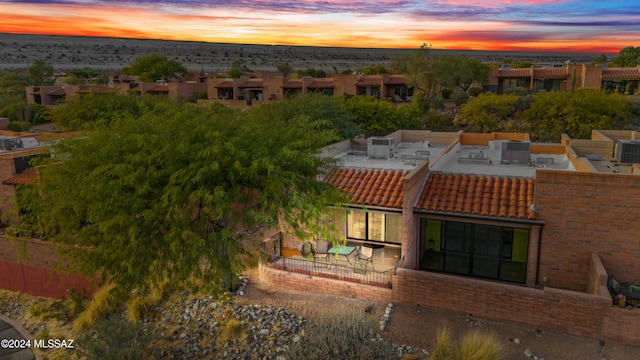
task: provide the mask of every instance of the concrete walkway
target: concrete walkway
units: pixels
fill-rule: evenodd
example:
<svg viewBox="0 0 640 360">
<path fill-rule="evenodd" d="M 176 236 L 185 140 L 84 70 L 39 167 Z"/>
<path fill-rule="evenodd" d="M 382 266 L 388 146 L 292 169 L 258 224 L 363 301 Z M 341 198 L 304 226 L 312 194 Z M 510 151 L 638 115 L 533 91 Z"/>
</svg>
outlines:
<svg viewBox="0 0 640 360">
<path fill-rule="evenodd" d="M 33 346 L 33 339 L 14 321 L 0 315 L 0 341 L 7 339 L 31 339 L 31 346 Z M 0 360 L 35 360 L 36 358 L 31 348 L 20 349 L 12 348 L 7 348 L 0 346 Z"/>
</svg>

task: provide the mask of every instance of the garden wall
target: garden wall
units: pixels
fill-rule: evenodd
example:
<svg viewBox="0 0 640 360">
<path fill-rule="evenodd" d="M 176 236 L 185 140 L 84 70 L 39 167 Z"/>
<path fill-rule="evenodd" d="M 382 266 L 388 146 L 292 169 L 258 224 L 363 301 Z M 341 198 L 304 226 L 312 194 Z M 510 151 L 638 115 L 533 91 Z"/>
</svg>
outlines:
<svg viewBox="0 0 640 360">
<path fill-rule="evenodd" d="M 80 292 L 87 288 L 91 293 L 89 277 L 71 272 L 57 270 L 60 260 L 60 256 L 58 252 L 58 245 L 49 242 L 36 239 L 15 239 L 0 235 L 0 288 L 12 291 L 23 292 L 31 295 L 58 298 L 67 296 L 70 289 L 75 289 Z"/>
<path fill-rule="evenodd" d="M 322 277 L 276 269 L 260 263 L 259 268 L 259 275 L 261 281 L 277 287 L 299 291 L 333 295 L 357 299 L 379 303 L 387 303 L 391 301 L 392 297 L 392 289 L 385 288 Z M 327 304 L 328 307 L 332 304 Z"/>
</svg>

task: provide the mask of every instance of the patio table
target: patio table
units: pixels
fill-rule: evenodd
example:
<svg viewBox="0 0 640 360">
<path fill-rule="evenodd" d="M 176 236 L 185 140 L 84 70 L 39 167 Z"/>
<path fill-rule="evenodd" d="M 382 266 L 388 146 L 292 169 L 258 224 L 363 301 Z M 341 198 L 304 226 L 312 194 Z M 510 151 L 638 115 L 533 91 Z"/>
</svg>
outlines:
<svg viewBox="0 0 640 360">
<path fill-rule="evenodd" d="M 348 257 L 355 251 L 355 247 L 351 246 L 335 246 L 328 250 L 327 253 L 333 255 L 344 256 L 349 264 L 353 265 Z"/>
</svg>

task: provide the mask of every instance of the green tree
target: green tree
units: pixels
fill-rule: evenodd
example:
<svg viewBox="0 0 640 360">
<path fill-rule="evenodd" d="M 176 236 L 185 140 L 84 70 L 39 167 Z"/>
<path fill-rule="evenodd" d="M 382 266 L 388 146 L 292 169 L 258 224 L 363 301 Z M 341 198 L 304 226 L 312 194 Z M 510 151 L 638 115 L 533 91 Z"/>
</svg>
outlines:
<svg viewBox="0 0 640 360">
<path fill-rule="evenodd" d="M 334 130 L 338 135 L 340 139 L 349 139 L 363 132 L 355 122 L 355 117 L 352 113 L 340 106 L 339 100 L 333 97 L 328 97 L 318 93 L 312 93 L 292 97 L 286 101 L 264 103 L 260 107 L 248 114 L 248 116 L 263 118 L 276 118 L 285 119 L 306 116 L 312 121 L 318 122 L 323 129 L 330 130 Z"/>
<path fill-rule="evenodd" d="M 325 71 L 318 69 L 312 68 L 308 68 L 303 70 L 299 70 L 297 73 L 297 77 L 301 77 L 308 76 L 315 78 L 322 78 L 326 77 L 326 75 Z"/>
<path fill-rule="evenodd" d="M 157 53 L 153 53 L 148 55 L 138 57 L 130 66 L 122 69 L 122 73 L 128 75 L 137 75 L 141 81 L 148 82 L 154 82 L 158 80 L 170 80 L 174 78 L 180 79 L 180 78 L 189 74 L 185 66 L 180 62 L 176 60 L 170 59 L 166 56 Z"/>
<path fill-rule="evenodd" d="M 391 58 L 391 66 L 395 68 L 404 75 L 408 86 L 413 87 L 418 90 L 423 94 L 425 99 L 429 100 L 440 92 L 439 83 L 433 58 L 429 56 L 428 52 L 429 48 L 425 43 L 420 48 L 409 54 L 405 54 Z"/>
<path fill-rule="evenodd" d="M 292 66 L 288 63 L 278 63 L 276 67 L 278 72 L 281 72 L 285 78 L 289 78 L 290 76 L 293 72 L 294 71 L 293 66 Z"/>
<path fill-rule="evenodd" d="M 589 138 L 592 130 L 597 129 L 617 129 L 628 128 L 637 118 L 633 113 L 633 101 L 619 94 L 611 94 L 602 90 L 585 89 L 569 93 L 552 92 L 539 94 L 534 97 L 530 107 L 518 118 L 529 126 L 532 139 L 542 141 L 559 141 L 561 134 L 565 133 L 574 138 Z"/>
<path fill-rule="evenodd" d="M 130 95 L 108 94 L 96 94 L 92 93 L 70 99 L 55 108 L 51 112 L 51 118 L 64 129 L 68 131 L 83 130 L 88 130 L 98 126 L 108 125 L 112 120 L 122 118 L 128 116 L 140 116 L 145 108 L 153 108 L 157 102 L 167 100 L 163 97 L 146 97 L 142 99 Z"/>
<path fill-rule="evenodd" d="M 418 107 L 408 104 L 396 106 L 390 102 L 384 101 L 379 101 L 372 97 L 366 96 L 340 97 L 341 106 L 354 115 L 356 124 L 362 129 L 367 136 L 382 136 L 401 129 L 423 129 L 423 124 L 422 117 Z"/>
<path fill-rule="evenodd" d="M 362 73 L 365 75 L 372 75 L 385 74 L 389 72 L 384 66 L 380 65 L 371 65 L 373 66 L 368 66 L 362 69 Z"/>
<path fill-rule="evenodd" d="M 619 52 L 618 56 L 611 61 L 610 66 L 615 67 L 637 67 L 640 63 L 640 46 L 637 47 L 629 46 L 624 48 Z"/>
<path fill-rule="evenodd" d="M 597 57 L 591 62 L 591 66 L 592 66 L 603 64 L 607 64 L 608 62 L 608 57 L 604 54 L 602 54 Z"/>
<path fill-rule="evenodd" d="M 510 121 L 515 118 L 516 113 L 518 109 L 519 96 L 513 95 L 498 95 L 491 93 L 484 93 L 475 98 L 470 99 L 460 110 L 453 122 L 459 126 L 464 126 L 466 131 L 475 132 L 483 132 L 504 131 L 508 129 Z"/>
<path fill-rule="evenodd" d="M 456 55 L 441 55 L 436 58 L 435 68 L 438 75 L 436 79 L 441 85 L 466 91 L 470 88 L 472 84 L 477 83 L 482 84 L 488 80 L 489 66 L 483 63 L 479 60 Z"/>
<path fill-rule="evenodd" d="M 47 86 L 55 84 L 55 82 L 53 66 L 49 64 L 42 60 L 36 60 L 33 65 L 28 68 L 29 78 L 29 85 L 40 86 Z"/>
<path fill-rule="evenodd" d="M 116 285 L 116 296 L 123 300 L 135 289 L 144 294 L 163 279 L 169 279 L 176 284 L 183 284 L 190 279 L 197 279 L 218 288 L 240 271 L 243 249 L 240 230 L 260 226 L 272 226 L 280 221 L 289 232 L 301 239 L 311 239 L 323 226 L 319 220 L 329 209 L 327 204 L 340 204 L 347 201 L 345 194 L 330 185 L 317 181 L 318 177 L 335 166 L 335 159 L 317 156 L 320 148 L 334 138 L 334 132 L 319 130 L 323 125 L 304 116 L 293 118 L 246 117 L 246 112 L 219 112 L 207 107 L 167 101 L 138 117 L 126 116 L 111 122 L 108 127 L 97 127 L 87 138 L 65 140 L 54 147 L 56 165 L 42 168 L 39 184 L 38 228 L 52 241 L 76 244 L 65 253 L 87 274 L 99 273 Z"/>
<path fill-rule="evenodd" d="M 30 84 L 29 74 L 26 72 L 0 71 L 0 108 L 1 108 L 14 102 L 26 101 L 25 85 L 26 86 Z"/>
<path fill-rule="evenodd" d="M 32 125 L 44 123 L 48 122 L 50 119 L 50 111 L 40 104 L 30 104 L 25 101 L 11 103 L 0 110 L 0 117 L 5 117 L 10 119 L 10 121 L 28 122 Z"/>
</svg>

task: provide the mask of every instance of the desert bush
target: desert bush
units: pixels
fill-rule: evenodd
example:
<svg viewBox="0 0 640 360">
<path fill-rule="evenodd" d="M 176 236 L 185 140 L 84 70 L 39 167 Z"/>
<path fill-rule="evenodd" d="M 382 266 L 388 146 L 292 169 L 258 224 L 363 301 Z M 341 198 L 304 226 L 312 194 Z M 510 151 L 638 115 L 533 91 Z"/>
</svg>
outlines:
<svg viewBox="0 0 640 360">
<path fill-rule="evenodd" d="M 169 287 L 169 280 L 164 280 L 156 285 L 150 293 L 145 295 L 138 294 L 134 294 L 127 303 L 127 318 L 131 321 L 139 321 L 149 310 L 152 306 L 156 305 L 164 298 L 168 291 Z"/>
<path fill-rule="evenodd" d="M 322 360 L 327 359 L 388 359 L 395 358 L 392 345 L 379 338 L 374 331 L 375 324 L 366 313 L 352 309 L 339 309 L 308 325 L 301 340 L 292 347 L 289 358 L 294 359 Z"/>
<path fill-rule="evenodd" d="M 452 94 L 454 91 L 453 89 L 447 88 L 443 88 L 441 94 L 442 92 L 442 97 L 445 99 L 449 99 Z"/>
<path fill-rule="evenodd" d="M 441 96 L 437 95 L 432 98 L 431 97 L 430 104 L 431 108 L 435 109 L 440 110 L 444 108 L 444 98 Z"/>
<path fill-rule="evenodd" d="M 472 87 L 468 89 L 468 91 L 469 95 L 473 97 L 477 97 L 479 95 L 483 92 L 482 88 L 478 87 Z"/>
<path fill-rule="evenodd" d="M 475 330 L 468 333 L 462 338 L 460 346 L 460 360 L 500 360 L 501 358 L 502 346 L 496 334 L 492 332 L 487 332 Z"/>
<path fill-rule="evenodd" d="M 455 90 L 451 95 L 451 100 L 458 106 L 459 106 L 467 102 L 469 98 L 469 94 L 467 92 L 460 90 Z"/>
<path fill-rule="evenodd" d="M 78 317 L 74 322 L 73 327 L 74 331 L 78 332 L 78 333 L 86 329 L 91 328 L 100 320 L 104 319 L 108 315 L 116 309 L 117 304 L 113 295 L 111 292 L 115 286 L 114 284 L 109 284 L 102 287 L 94 294 L 93 298 L 86 308 Z"/>
<path fill-rule="evenodd" d="M 233 318 L 229 318 L 226 322 L 222 323 L 221 324 L 218 331 L 218 337 L 219 343 L 223 346 L 228 343 L 235 342 L 239 344 L 245 344 L 248 336 L 248 334 L 246 329 L 241 322 Z"/>
<path fill-rule="evenodd" d="M 525 96 L 529 95 L 529 90 L 523 87 L 515 86 L 517 87 L 512 87 L 505 90 L 504 89 L 504 94 L 511 94 L 521 96 Z"/>
<path fill-rule="evenodd" d="M 151 330 L 144 330 L 139 323 L 132 323 L 116 316 L 111 316 L 97 322 L 93 330 L 82 335 L 77 340 L 77 344 L 76 349 L 88 360 L 98 359 L 111 360 L 142 359 L 151 358 L 148 348 L 150 343 L 155 339 L 155 332 Z"/>
<path fill-rule="evenodd" d="M 24 121 L 10 121 L 8 127 L 10 131 L 18 132 L 27 131 L 31 129 L 31 123 Z"/>
<path fill-rule="evenodd" d="M 436 345 L 430 355 L 429 360 L 457 360 L 458 351 L 455 345 L 451 338 L 451 335 L 447 327 L 445 327 L 438 330 L 436 337 Z"/>
</svg>

